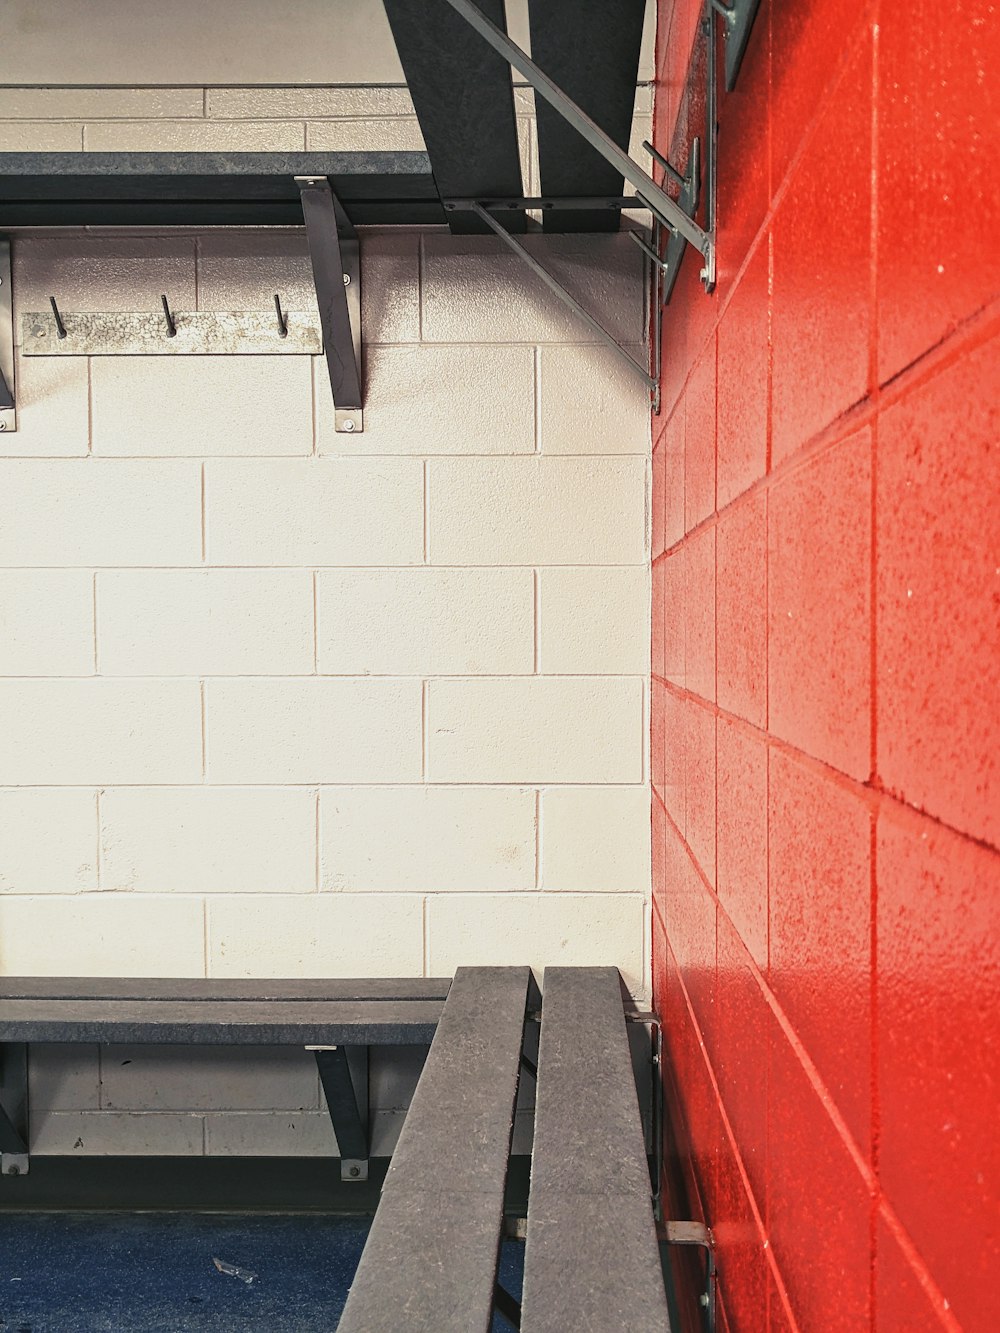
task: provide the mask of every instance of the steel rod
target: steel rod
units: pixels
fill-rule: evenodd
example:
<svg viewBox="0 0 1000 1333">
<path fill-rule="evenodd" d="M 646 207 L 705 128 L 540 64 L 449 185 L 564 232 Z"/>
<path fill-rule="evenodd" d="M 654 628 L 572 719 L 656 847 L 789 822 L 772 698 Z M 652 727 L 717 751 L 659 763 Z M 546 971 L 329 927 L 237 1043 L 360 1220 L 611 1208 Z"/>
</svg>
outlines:
<svg viewBox="0 0 1000 1333">
<path fill-rule="evenodd" d="M 564 305 L 574 313 L 607 345 L 613 350 L 640 375 L 650 390 L 655 390 L 657 382 L 628 352 L 624 350 L 599 322 L 585 310 L 565 288 L 495 219 L 477 203 L 472 210 L 535 272 Z"/>
<path fill-rule="evenodd" d="M 504 33 L 478 10 L 471 0 L 446 0 L 513 68 L 526 78 L 535 90 L 565 118 L 597 152 L 610 162 L 637 191 L 660 220 L 674 227 L 707 258 L 713 248 L 712 237 L 683 212 L 672 198 L 663 191 L 646 171 L 637 164 Z"/>
</svg>

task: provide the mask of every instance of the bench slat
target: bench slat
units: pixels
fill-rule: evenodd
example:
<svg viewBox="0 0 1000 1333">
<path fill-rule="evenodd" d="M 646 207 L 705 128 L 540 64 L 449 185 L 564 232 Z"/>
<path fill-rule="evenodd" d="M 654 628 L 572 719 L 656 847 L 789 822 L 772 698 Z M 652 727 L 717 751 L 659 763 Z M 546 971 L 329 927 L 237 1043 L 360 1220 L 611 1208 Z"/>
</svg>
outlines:
<svg viewBox="0 0 1000 1333">
<path fill-rule="evenodd" d="M 650 1182 L 617 968 L 546 968 L 544 982 L 521 1325 L 523 1333 L 564 1333 L 568 1329 L 628 1329 L 630 1333 L 666 1333 L 670 1326 L 650 1198 Z"/>
<path fill-rule="evenodd" d="M 458 969 L 383 1187 L 382 1198 L 339 1327 L 339 1333 L 484 1333 L 490 1326 L 503 1211 L 504 1189 L 516 1097 L 530 969 L 475 967 Z"/>
<path fill-rule="evenodd" d="M 444 1006 L 441 1000 L 285 1000 L 250 1003 L 239 1000 L 150 1000 L 0 999 L 0 1042 L 53 1042 L 222 1044 L 429 1044 Z"/>
<path fill-rule="evenodd" d="M 0 977 L 0 999 L 159 1000 L 238 1000 L 254 1002 L 288 1000 L 445 1000 L 451 983 L 450 978 L 295 979 L 113 978 Z"/>
</svg>

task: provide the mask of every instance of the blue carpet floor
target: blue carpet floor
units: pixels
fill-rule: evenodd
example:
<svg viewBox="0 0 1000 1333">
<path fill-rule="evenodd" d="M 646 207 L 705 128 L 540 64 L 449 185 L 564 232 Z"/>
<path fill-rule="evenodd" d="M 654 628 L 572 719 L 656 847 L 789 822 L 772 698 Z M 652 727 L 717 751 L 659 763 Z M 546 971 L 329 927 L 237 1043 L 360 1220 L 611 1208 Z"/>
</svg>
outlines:
<svg viewBox="0 0 1000 1333">
<path fill-rule="evenodd" d="M 371 1223 L 369 1217 L 87 1213 L 30 1214 L 0 1214 L 0 1333 L 185 1333 L 189 1330 L 223 1333 L 332 1333 L 339 1318 Z M 523 1246 L 504 1243 L 500 1280 L 519 1299 Z M 216 1267 L 215 1260 L 254 1276 L 251 1282 Z M 494 1333 L 502 1333 L 509 1327 L 497 1317 Z"/>
</svg>

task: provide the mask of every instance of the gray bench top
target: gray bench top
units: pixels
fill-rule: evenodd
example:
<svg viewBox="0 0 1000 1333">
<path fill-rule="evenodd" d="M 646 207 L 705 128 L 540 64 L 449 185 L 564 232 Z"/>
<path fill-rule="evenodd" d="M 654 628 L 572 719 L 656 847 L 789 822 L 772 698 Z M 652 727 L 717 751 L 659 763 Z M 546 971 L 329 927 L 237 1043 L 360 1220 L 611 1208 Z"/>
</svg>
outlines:
<svg viewBox="0 0 1000 1333">
<path fill-rule="evenodd" d="M 617 968 L 550 968 L 545 971 L 521 1322 L 522 1333 L 564 1333 L 570 1329 L 626 1330 L 630 1333 L 664 1333 L 670 1326 L 650 1198 L 650 1181 L 623 1009 L 620 977 Z"/>
<path fill-rule="evenodd" d="M 0 978 L 0 1042 L 196 1043 L 201 1044 L 419 1044 L 431 1041 L 451 982 L 438 979 L 317 980 L 18 978 Z"/>
<path fill-rule="evenodd" d="M 338 1328 L 340 1333 L 483 1333 L 490 1329 L 503 1211 L 504 1190 L 531 973 L 527 967 L 458 969 L 383 1187 L 382 1199 Z"/>
</svg>

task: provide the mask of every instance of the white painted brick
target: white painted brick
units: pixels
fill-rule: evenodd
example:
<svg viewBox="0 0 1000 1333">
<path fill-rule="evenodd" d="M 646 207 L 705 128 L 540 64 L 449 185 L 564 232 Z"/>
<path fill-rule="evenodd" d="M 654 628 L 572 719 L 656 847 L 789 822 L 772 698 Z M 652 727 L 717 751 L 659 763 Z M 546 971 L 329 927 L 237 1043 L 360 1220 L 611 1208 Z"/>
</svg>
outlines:
<svg viewBox="0 0 1000 1333">
<path fill-rule="evenodd" d="M 85 126 L 85 148 L 93 152 L 301 152 L 305 147 L 304 126 L 301 122 L 270 122 L 197 120 L 163 121 L 91 122 Z"/>
<path fill-rule="evenodd" d="M 424 140 L 416 117 L 391 116 L 309 122 L 306 127 L 306 144 L 309 151 L 338 152 L 374 152 L 425 151 Z"/>
<path fill-rule="evenodd" d="M 15 394 L 17 409 L 17 430 L 0 433 L 0 456 L 49 457 L 86 455 L 89 446 L 88 371 L 86 358 L 44 358 L 20 356 L 17 364 Z"/>
<path fill-rule="evenodd" d="M 316 564 L 343 565 L 420 564 L 423 551 L 423 465 L 416 459 L 327 458 L 308 460 L 218 460 L 206 464 L 207 550 L 211 564 Z"/>
<path fill-rule="evenodd" d="M 628 892 L 648 895 L 650 888 L 650 795 L 647 786 L 631 788 L 612 787 L 602 788 L 549 789 L 541 793 L 541 884 L 543 889 L 582 892 Z"/>
<path fill-rule="evenodd" d="M 19 152 L 47 152 L 80 151 L 83 146 L 83 128 L 82 123 L 14 121 L 0 124 L 0 152 L 8 153 Z"/>
<path fill-rule="evenodd" d="M 157 1111 L 246 1110 L 297 1110 L 318 1108 L 318 1081 L 315 1060 L 302 1049 L 285 1047 L 241 1047 L 120 1045 L 104 1049 L 101 1085 L 102 1108 L 112 1110 Z"/>
<path fill-rule="evenodd" d="M 16 676 L 27 675 L 84 675 L 94 671 L 93 577 L 89 572 L 70 570 L 22 570 L 0 571 L 0 674 Z"/>
<path fill-rule="evenodd" d="M 307 570 L 268 570 L 197 569 L 108 571 L 98 574 L 98 640 L 100 669 L 103 674 L 134 675 L 299 674 L 313 671 L 313 593 L 311 576 Z"/>
<path fill-rule="evenodd" d="M 47 788 L 0 789 L 0 892 L 25 894 L 82 892 L 97 888 L 97 819 L 95 793 L 84 789 Z"/>
<path fill-rule="evenodd" d="M 326 117 L 413 116 L 413 103 L 407 88 L 349 87 L 262 88 L 211 88 L 207 94 L 208 116 L 216 118 L 281 118 L 300 119 Z"/>
<path fill-rule="evenodd" d="M 643 948 L 644 898 L 628 894 L 522 895 L 436 895 L 428 899 L 428 964 L 431 975 L 451 975 L 458 966 L 530 964 L 538 974 L 547 966 L 618 966 L 630 990 L 638 994 L 644 985 Z"/>
<path fill-rule="evenodd" d="M 533 671 L 534 608 L 531 570 L 512 569 L 425 569 L 415 570 L 322 570 L 317 577 L 319 671 L 331 674 L 512 674 Z"/>
<path fill-rule="evenodd" d="M 292 311 L 316 311 L 316 296 L 306 242 L 301 233 L 238 231 L 206 236 L 199 242 L 199 309 L 271 311 L 275 292 L 280 295 L 284 309 Z M 379 343 L 417 342 L 419 338 L 418 232 L 397 232 L 382 234 L 366 230 L 361 239 L 361 298 L 365 349 Z"/>
<path fill-rule="evenodd" d="M 315 978 L 420 976 L 423 972 L 422 898 L 417 895 L 380 895 L 376 902 L 366 894 L 330 894 L 293 897 L 220 898 L 209 901 L 209 972 L 214 977 L 284 977 Z"/>
<path fill-rule="evenodd" d="M 49 296 L 54 295 L 62 312 L 159 311 L 161 294 L 166 294 L 173 309 L 190 310 L 195 308 L 195 240 L 185 237 L 149 237 L 141 239 L 68 235 L 57 238 L 20 237 L 12 249 L 14 306 L 18 324 L 22 313 L 49 310 Z"/>
<path fill-rule="evenodd" d="M 90 894 L 76 897 L 0 897 L 0 975 L 61 976 L 199 976 L 204 974 L 204 929 L 202 900 L 194 897 L 158 897 L 105 894 Z"/>
<path fill-rule="evenodd" d="M 310 359 L 304 356 L 182 356 L 98 357 L 92 362 L 93 404 L 93 453 L 124 456 L 311 455 L 313 444 Z"/>
<path fill-rule="evenodd" d="M 598 337 L 577 317 L 573 315 L 498 237 L 456 237 L 433 233 L 424 237 L 423 338 L 429 341 L 460 342 L 596 342 Z M 589 235 L 583 240 L 578 236 L 528 236 L 523 244 L 622 344 L 643 342 L 643 314 L 642 253 L 623 235 Z"/>
<path fill-rule="evenodd" d="M 204 96 L 199 88 L 80 88 L 58 87 L 38 88 L 12 87 L 0 89 L 0 120 L 19 119 L 74 119 L 105 118 L 128 119 L 174 118 L 188 116 L 202 117 Z"/>
<path fill-rule="evenodd" d="M 649 575 L 644 567 L 612 567 L 608 568 L 560 568 L 539 570 L 539 669 L 545 673 L 647 674 L 650 650 Z"/>
<path fill-rule="evenodd" d="M 156 1113 L 148 1114 L 97 1112 L 55 1112 L 32 1118 L 30 1148 L 36 1155 L 83 1156 L 181 1156 L 202 1155 L 203 1123 L 201 1116 Z"/>
<path fill-rule="evenodd" d="M 510 891 L 535 887 L 535 793 L 531 789 L 400 788 L 335 788 L 321 792 L 321 881 L 323 889 L 365 891 Z"/>
<path fill-rule="evenodd" d="M 206 682 L 207 772 L 212 782 L 368 783 L 420 781 L 421 771 L 421 687 L 419 681 L 371 681 L 315 679 L 258 680 L 242 678 Z"/>
<path fill-rule="evenodd" d="M 200 563 L 201 554 L 200 473 L 196 462 L 109 460 L 85 459 L 0 461 L 0 563 L 10 565 L 69 566 Z"/>
<path fill-rule="evenodd" d="M 438 564 L 583 564 L 644 563 L 646 550 L 645 513 L 646 462 L 639 458 L 539 458 L 475 460 L 433 458 L 428 464 L 428 524 L 431 562 Z"/>
<path fill-rule="evenodd" d="M 76 784 L 182 782 L 201 781 L 201 735 L 199 685 L 195 680 L 150 681 L 91 679 L 0 681 L 0 735 L 4 736 L 0 770 L 0 781 L 21 784 Z"/>
<path fill-rule="evenodd" d="M 598 677 L 536 677 L 430 681 L 428 685 L 428 777 L 431 782 L 536 783 L 628 783 L 642 781 L 643 729 L 642 686 L 639 680 Z"/>
<path fill-rule="evenodd" d="M 43 1111 L 64 1110 L 98 1110 L 100 1103 L 99 1046 L 74 1043 L 33 1043 L 29 1051 L 29 1104 L 33 1118 Z"/>
<path fill-rule="evenodd" d="M 303 1157 L 339 1155 L 329 1115 L 325 1111 L 313 1113 L 232 1114 L 216 1113 L 206 1115 L 206 1153 L 210 1156 L 232 1156 Z"/>
<path fill-rule="evenodd" d="M 310 891 L 315 887 L 316 797 L 309 789 L 202 788 L 105 789 L 100 798 L 102 845 L 102 888 L 154 892 L 229 892 L 238 893 Z"/>
<path fill-rule="evenodd" d="M 648 454 L 650 450 L 650 398 L 644 382 L 617 355 L 603 347 L 588 345 L 571 347 L 543 347 L 540 352 L 540 386 L 539 409 L 541 452 L 550 454 Z M 643 367 L 646 363 L 646 351 L 641 345 L 625 349 Z"/>
<path fill-rule="evenodd" d="M 366 357 L 366 388 L 363 433 L 354 436 L 335 432 L 332 400 L 325 360 L 315 358 L 318 450 L 323 453 L 419 454 L 529 454 L 534 452 L 534 350 L 528 347 L 427 346 L 371 348 Z"/>
</svg>

